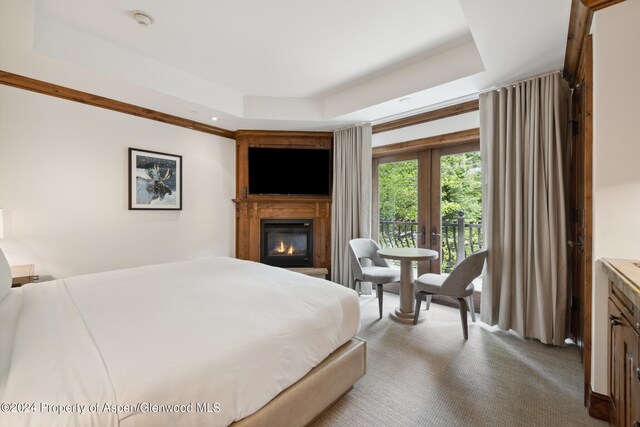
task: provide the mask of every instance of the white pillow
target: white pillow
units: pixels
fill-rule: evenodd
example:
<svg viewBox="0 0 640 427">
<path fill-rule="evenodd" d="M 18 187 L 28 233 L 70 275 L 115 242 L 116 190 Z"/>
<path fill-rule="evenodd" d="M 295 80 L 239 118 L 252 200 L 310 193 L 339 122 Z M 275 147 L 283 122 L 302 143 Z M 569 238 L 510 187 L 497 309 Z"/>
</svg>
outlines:
<svg viewBox="0 0 640 427">
<path fill-rule="evenodd" d="M 12 286 L 12 276 L 9 264 L 1 250 L 0 251 L 0 301 L 8 294 L 9 290 Z"/>
</svg>

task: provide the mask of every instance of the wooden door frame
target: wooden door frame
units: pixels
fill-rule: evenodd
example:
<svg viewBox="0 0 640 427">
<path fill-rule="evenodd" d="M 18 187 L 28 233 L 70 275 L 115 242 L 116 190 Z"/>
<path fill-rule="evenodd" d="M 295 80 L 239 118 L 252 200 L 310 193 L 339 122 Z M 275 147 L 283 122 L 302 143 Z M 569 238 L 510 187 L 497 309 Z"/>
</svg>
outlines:
<svg viewBox="0 0 640 427">
<path fill-rule="evenodd" d="M 378 168 L 380 164 L 412 160 L 418 160 L 418 230 L 425 229 L 426 233 L 424 247 L 431 248 L 430 238 L 431 228 L 434 224 L 434 218 L 438 219 L 437 228 L 441 228 L 440 219 L 441 189 L 440 185 L 434 186 L 434 182 L 440 183 L 440 156 L 476 151 L 480 150 L 477 128 L 471 130 L 417 140 L 396 143 L 375 149 L 372 164 L 372 238 L 379 242 L 379 196 L 378 189 L 379 185 Z M 432 271 L 440 271 L 440 258 L 436 260 L 420 262 L 418 266 L 419 274 Z M 475 306 L 479 311 L 479 292 L 475 297 Z M 461 141 L 458 136 L 463 133 L 468 137 Z M 407 142 L 411 142 L 411 148 L 407 150 Z M 427 181 L 429 185 L 421 185 L 419 183 Z M 449 135 L 455 135 L 455 138 L 449 139 Z M 438 244 L 440 251 L 442 242 Z M 451 305 L 458 306 L 455 302 Z"/>
<path fill-rule="evenodd" d="M 373 240 L 379 241 L 379 231 L 378 227 L 379 221 L 379 193 L 378 195 L 379 181 L 378 168 L 381 163 L 391 163 L 412 160 L 418 160 L 418 164 L 420 165 L 418 153 L 414 152 L 403 152 L 399 153 L 391 154 L 385 156 L 373 157 L 372 162 L 372 214 L 371 235 Z M 418 200 L 420 203 L 420 198 L 418 194 Z M 420 174 L 417 179 L 420 180 Z M 417 209 L 420 210 L 420 204 Z"/>
<path fill-rule="evenodd" d="M 582 267 L 583 271 L 583 311 L 581 315 L 583 324 L 584 344 L 583 352 L 584 384 L 584 401 L 591 416 L 598 418 L 608 417 L 608 409 L 605 415 L 603 411 L 603 398 L 591 390 L 592 318 L 592 301 L 593 261 L 592 257 L 593 243 L 592 225 L 593 219 L 593 209 L 592 205 L 593 191 L 592 183 L 593 171 L 593 46 L 592 35 L 586 37 L 576 76 L 577 83 L 582 85 L 582 90 L 584 91 L 582 111 L 583 117 L 581 130 L 584 135 L 584 144 L 582 177 L 584 184 L 583 200 L 584 206 L 584 217 L 583 238 L 584 258 Z"/>
<path fill-rule="evenodd" d="M 418 203 L 417 212 L 417 228 L 419 231 L 424 229 L 426 234 L 424 237 L 425 243 L 418 243 L 418 247 L 429 247 L 429 231 L 432 218 L 431 199 L 432 194 L 431 185 L 421 185 L 421 183 L 426 181 L 430 184 L 433 176 L 432 171 L 432 149 L 427 147 L 420 151 L 401 151 L 397 153 L 374 157 L 372 163 L 372 238 L 379 242 L 379 178 L 378 169 L 381 164 L 400 162 L 404 161 L 417 160 L 418 173 L 417 180 L 417 199 Z M 418 275 L 432 271 L 432 261 L 422 261 L 418 263 Z"/>
<path fill-rule="evenodd" d="M 582 203 L 585 209 L 580 216 L 583 222 L 582 233 L 583 262 L 579 267 L 582 271 L 582 297 L 580 319 L 583 332 L 583 341 L 582 362 L 584 374 L 583 383 L 584 404 L 587 408 L 590 416 L 608 421 L 611 405 L 609 396 L 604 395 L 594 392 L 591 387 L 592 361 L 592 340 L 593 306 L 592 297 L 593 275 L 593 208 L 592 204 L 593 194 L 593 42 L 592 35 L 585 33 L 583 38 L 577 38 L 566 45 L 568 53 L 573 46 L 572 60 L 565 63 L 565 74 L 574 85 L 580 85 L 583 92 L 582 104 L 572 96 L 572 111 L 581 110 L 582 120 L 578 125 L 582 126 L 578 133 L 583 135 L 584 140 L 582 146 L 582 170 L 579 176 L 583 183 L 583 190 Z M 588 31 L 593 15 L 593 11 L 580 5 L 574 0 L 575 9 L 582 12 L 576 13 L 572 12 L 572 22 L 576 21 L 576 28 L 580 27 L 583 32 Z"/>
</svg>

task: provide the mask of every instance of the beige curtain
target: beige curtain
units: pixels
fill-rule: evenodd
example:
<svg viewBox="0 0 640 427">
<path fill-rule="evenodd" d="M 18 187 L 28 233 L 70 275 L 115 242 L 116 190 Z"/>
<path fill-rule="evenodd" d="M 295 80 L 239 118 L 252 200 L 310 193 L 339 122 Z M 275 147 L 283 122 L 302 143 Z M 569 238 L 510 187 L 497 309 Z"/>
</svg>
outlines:
<svg viewBox="0 0 640 427">
<path fill-rule="evenodd" d="M 566 138 L 566 117 L 568 98 L 568 86 L 558 73 L 521 82 L 480 96 L 480 141 L 483 166 L 485 231 L 488 251 L 487 272 L 482 292 L 481 314 L 484 322 L 505 329 L 511 329 L 526 337 L 536 338 L 544 343 L 561 345 L 567 336 L 569 319 L 569 288 L 567 277 L 566 229 L 563 155 Z"/>
<path fill-rule="evenodd" d="M 370 237 L 371 229 L 371 186 L 372 168 L 371 125 L 367 124 L 334 132 L 333 192 L 331 219 L 332 226 L 331 233 L 331 274 L 332 280 L 345 286 L 352 286 L 352 281 L 348 243 L 351 239 L 363 237 Z"/>
</svg>

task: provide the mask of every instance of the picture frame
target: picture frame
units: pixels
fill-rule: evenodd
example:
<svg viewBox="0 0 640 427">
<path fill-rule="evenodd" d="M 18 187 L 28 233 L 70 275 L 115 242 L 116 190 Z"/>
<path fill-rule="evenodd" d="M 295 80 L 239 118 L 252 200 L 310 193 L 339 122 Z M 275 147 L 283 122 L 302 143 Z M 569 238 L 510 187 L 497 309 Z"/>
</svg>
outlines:
<svg viewBox="0 0 640 427">
<path fill-rule="evenodd" d="M 129 210 L 182 210 L 182 156 L 178 155 L 133 148 L 129 148 Z"/>
</svg>

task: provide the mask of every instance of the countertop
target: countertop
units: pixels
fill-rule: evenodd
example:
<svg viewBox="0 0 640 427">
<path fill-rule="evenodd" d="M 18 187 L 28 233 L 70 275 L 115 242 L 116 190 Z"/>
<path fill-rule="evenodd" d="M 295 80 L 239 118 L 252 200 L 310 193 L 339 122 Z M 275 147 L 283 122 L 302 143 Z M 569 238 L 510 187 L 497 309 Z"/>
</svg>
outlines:
<svg viewBox="0 0 640 427">
<path fill-rule="evenodd" d="M 636 307 L 640 307 L 640 261 L 636 260 L 617 259 L 607 258 L 603 258 L 598 260 L 599 267 L 604 271 L 613 283 Z"/>
</svg>

